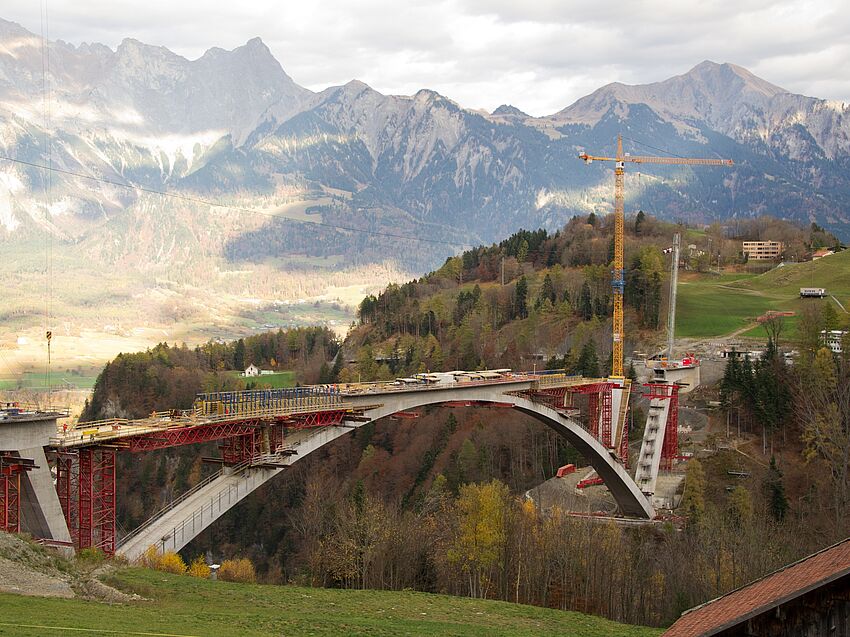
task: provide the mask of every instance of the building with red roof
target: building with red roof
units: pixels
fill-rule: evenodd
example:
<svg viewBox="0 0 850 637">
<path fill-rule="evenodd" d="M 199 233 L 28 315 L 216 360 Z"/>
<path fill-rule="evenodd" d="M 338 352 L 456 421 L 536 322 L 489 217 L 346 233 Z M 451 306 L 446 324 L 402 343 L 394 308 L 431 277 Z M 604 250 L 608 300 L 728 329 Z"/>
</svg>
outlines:
<svg viewBox="0 0 850 637">
<path fill-rule="evenodd" d="M 706 636 L 739 637 L 761 636 L 770 637 L 850 637 L 850 538 L 843 541 L 724 595 L 687 611 L 664 633 L 662 637 L 699 637 Z"/>
</svg>

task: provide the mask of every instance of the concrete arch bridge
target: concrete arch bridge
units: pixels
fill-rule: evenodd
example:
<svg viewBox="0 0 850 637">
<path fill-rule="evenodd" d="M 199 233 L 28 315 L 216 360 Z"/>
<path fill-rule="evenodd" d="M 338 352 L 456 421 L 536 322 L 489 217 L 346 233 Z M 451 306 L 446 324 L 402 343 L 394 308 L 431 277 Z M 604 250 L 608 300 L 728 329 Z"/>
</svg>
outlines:
<svg viewBox="0 0 850 637">
<path fill-rule="evenodd" d="M 573 377 L 560 373 L 517 374 L 503 371 L 496 373 L 457 372 L 453 382 L 382 383 L 199 394 L 193 410 L 154 413 L 146 419 L 88 422 L 58 432 L 43 444 L 55 460 L 56 486 L 51 495 L 44 487 L 32 497 L 50 523 L 32 531 L 38 536 L 73 542 L 75 548 L 95 547 L 136 560 L 152 545 L 159 550 L 179 550 L 252 492 L 310 453 L 367 423 L 396 414 L 403 416 L 427 405 L 494 405 L 511 408 L 534 418 L 560 434 L 589 461 L 612 494 L 623 516 L 648 519 L 654 516 L 651 500 L 643 493 L 624 465 L 628 451 L 626 421 L 629 381 Z M 222 469 L 165 507 L 137 529 L 119 539 L 115 527 L 115 455 L 197 443 L 222 440 Z M 573 404 L 575 394 L 587 394 L 588 412 L 583 419 Z M 648 472 L 657 474 L 657 463 L 646 465 Z"/>
</svg>

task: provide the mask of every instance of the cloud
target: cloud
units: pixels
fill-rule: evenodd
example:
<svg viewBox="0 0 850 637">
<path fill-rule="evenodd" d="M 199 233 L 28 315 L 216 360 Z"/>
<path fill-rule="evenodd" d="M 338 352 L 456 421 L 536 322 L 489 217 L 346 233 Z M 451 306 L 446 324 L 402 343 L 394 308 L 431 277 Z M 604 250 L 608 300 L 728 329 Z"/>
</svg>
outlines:
<svg viewBox="0 0 850 637">
<path fill-rule="evenodd" d="M 665 0 L 636 0 L 618 4 L 568 0 L 411 0 L 401 4 L 384 0 L 289 2 L 254 0 L 249 4 L 204 0 L 147 0 L 144 5 L 126 0 L 50 0 L 48 21 L 50 37 L 76 43 L 98 41 L 114 47 L 126 36 L 165 47 L 193 59 L 211 47 L 235 48 L 256 35 L 264 40 L 291 77 L 315 91 L 356 78 L 385 93 L 410 94 L 423 87 L 434 89 L 467 107 L 490 109 L 507 102 L 535 115 L 551 114 L 607 82 L 646 83 L 684 72 L 704 59 L 740 64 L 773 83 L 798 93 L 839 100 L 850 100 L 850 83 L 844 71 L 850 61 L 850 45 L 845 43 L 850 21 L 837 0 L 806 1 L 728 0 L 671 3 Z M 40 34 L 42 21 L 38 2 L 6 8 L 4 16 Z"/>
</svg>

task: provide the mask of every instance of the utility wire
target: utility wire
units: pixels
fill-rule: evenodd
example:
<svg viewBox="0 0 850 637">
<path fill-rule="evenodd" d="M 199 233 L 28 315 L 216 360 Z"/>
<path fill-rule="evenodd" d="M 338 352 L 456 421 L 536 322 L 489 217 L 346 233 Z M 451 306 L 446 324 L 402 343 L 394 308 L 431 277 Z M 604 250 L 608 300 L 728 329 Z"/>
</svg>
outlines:
<svg viewBox="0 0 850 637">
<path fill-rule="evenodd" d="M 87 179 L 118 187 L 124 188 L 218 208 L 227 208 L 248 213 L 300 223 L 376 236 L 437 244 L 466 248 L 471 244 L 423 237 L 411 236 L 365 229 L 318 221 L 296 219 L 258 210 L 227 204 L 192 196 L 158 190 L 132 184 L 123 183 L 103 177 L 99 177 L 52 166 L 48 166 L 3 155 L 0 155 L 0 160 L 19 164 L 65 175 Z"/>
<path fill-rule="evenodd" d="M 44 120 L 44 139 L 47 156 L 46 191 L 47 204 L 45 217 L 48 224 L 52 225 L 53 185 L 53 174 L 49 169 L 53 167 L 51 129 L 51 111 L 52 101 L 50 69 L 49 36 L 49 17 L 47 0 L 41 0 L 41 14 L 42 96 Z M 46 268 L 46 300 L 44 333 L 46 338 L 47 350 L 46 382 L 48 394 L 48 406 L 51 401 L 52 390 L 51 375 L 51 350 L 53 306 L 53 232 L 47 231 Z"/>
</svg>

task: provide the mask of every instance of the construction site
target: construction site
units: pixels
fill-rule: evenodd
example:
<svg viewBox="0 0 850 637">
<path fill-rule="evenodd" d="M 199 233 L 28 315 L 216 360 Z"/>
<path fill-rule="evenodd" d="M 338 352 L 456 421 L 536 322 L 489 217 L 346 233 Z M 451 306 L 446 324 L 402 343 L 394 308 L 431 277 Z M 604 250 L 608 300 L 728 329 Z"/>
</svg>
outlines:
<svg viewBox="0 0 850 637">
<path fill-rule="evenodd" d="M 694 355 L 675 356 L 675 309 L 680 237 L 675 235 L 672 248 L 666 351 L 647 361 L 648 382 L 636 389 L 623 373 L 624 318 L 623 295 L 625 285 L 623 256 L 624 170 L 626 162 L 698 165 L 731 165 L 729 160 L 657 158 L 624 155 L 619 137 L 615 158 L 581 154 L 582 161 L 615 161 L 615 222 L 613 271 L 612 370 L 608 378 L 583 378 L 555 370 L 527 373 L 503 369 L 483 372 L 459 371 L 402 378 L 392 382 L 341 384 L 285 389 L 199 394 L 192 409 L 157 412 L 139 420 L 115 419 L 67 424 L 67 412 L 8 403 L 0 413 L 0 529 L 10 532 L 24 531 L 49 544 L 76 550 L 92 547 L 136 560 L 152 545 L 159 550 L 178 550 L 243 498 L 295 461 L 363 424 L 386 417 L 413 418 L 424 404 L 503 406 L 529 414 L 564 436 L 593 467 L 589 473 L 562 468 L 558 477 L 581 497 L 603 487 L 611 496 L 595 506 L 576 506 L 576 513 L 649 521 L 675 508 L 681 474 L 669 473 L 685 457 L 679 453 L 679 397 L 700 385 L 700 362 Z M 116 455 L 219 441 L 221 470 L 180 496 L 138 528 L 119 535 L 116 524 Z M 640 448 L 636 458 L 629 454 L 630 396 L 635 391 L 648 403 Z"/>
</svg>

